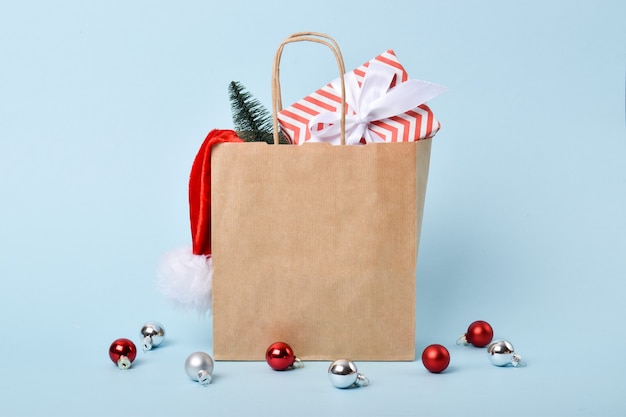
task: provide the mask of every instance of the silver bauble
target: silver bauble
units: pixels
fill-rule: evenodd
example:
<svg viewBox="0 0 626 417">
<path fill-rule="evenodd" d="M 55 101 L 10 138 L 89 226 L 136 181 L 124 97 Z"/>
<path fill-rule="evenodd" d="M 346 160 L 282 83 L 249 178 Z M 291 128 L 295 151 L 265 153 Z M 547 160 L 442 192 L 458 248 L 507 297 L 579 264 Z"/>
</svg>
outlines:
<svg viewBox="0 0 626 417">
<path fill-rule="evenodd" d="M 197 381 L 203 386 L 207 386 L 211 382 L 214 365 L 213 359 L 207 353 L 201 352 L 194 352 L 188 356 L 185 362 L 185 370 L 187 374 L 192 380 Z"/>
<path fill-rule="evenodd" d="M 152 322 L 145 323 L 141 329 L 142 343 L 144 352 L 158 346 L 164 341 L 165 331 L 162 325 L 158 322 L 152 321 Z"/>
<path fill-rule="evenodd" d="M 353 386 L 365 386 L 369 384 L 369 380 L 362 374 L 358 372 L 356 365 L 352 361 L 345 359 L 338 359 L 329 366 L 328 375 L 331 382 L 336 388 L 347 388 Z"/>
<path fill-rule="evenodd" d="M 506 366 L 510 364 L 514 366 L 524 366 L 521 356 L 515 353 L 513 345 L 508 340 L 496 340 L 489 344 L 487 348 L 488 357 L 493 364 L 497 366 Z"/>
</svg>

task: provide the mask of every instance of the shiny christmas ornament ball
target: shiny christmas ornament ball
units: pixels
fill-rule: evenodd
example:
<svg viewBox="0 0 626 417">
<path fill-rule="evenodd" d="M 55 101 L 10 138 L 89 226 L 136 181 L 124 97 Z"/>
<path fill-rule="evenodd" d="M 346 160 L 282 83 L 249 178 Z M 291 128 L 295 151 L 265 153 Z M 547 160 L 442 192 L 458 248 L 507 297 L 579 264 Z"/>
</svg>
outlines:
<svg viewBox="0 0 626 417">
<path fill-rule="evenodd" d="M 201 385 L 206 386 L 211 383 L 214 366 L 213 359 L 207 353 L 201 352 L 194 352 L 188 356 L 185 362 L 185 370 L 187 374 L 191 379 L 200 383 Z"/>
<path fill-rule="evenodd" d="M 450 355 L 447 349 L 443 345 L 437 344 L 432 344 L 425 348 L 422 354 L 422 362 L 425 368 L 429 371 L 433 373 L 439 373 L 444 371 L 448 366 L 450 362 Z"/>
<path fill-rule="evenodd" d="M 368 385 L 369 381 L 363 374 L 359 373 L 357 368 L 353 361 L 345 359 L 339 359 L 331 363 L 328 370 L 328 375 L 331 382 L 336 388 L 340 388 L 342 389 L 354 386 L 359 387 Z"/>
<path fill-rule="evenodd" d="M 136 359 L 137 350 L 135 344 L 131 340 L 124 338 L 120 338 L 113 341 L 109 348 L 109 357 L 120 369 L 125 370 L 130 368 L 132 363 Z"/>
<path fill-rule="evenodd" d="M 143 350 L 144 352 L 150 350 L 154 347 L 158 346 L 163 342 L 165 335 L 165 330 L 161 324 L 155 321 L 146 323 L 142 327 L 140 333 L 142 337 Z"/>
<path fill-rule="evenodd" d="M 492 341 L 493 337 L 493 330 L 490 324 L 485 321 L 475 321 L 469 325 L 466 335 L 466 338 L 469 343 L 477 347 L 485 347 Z"/>
<path fill-rule="evenodd" d="M 462 344 L 466 345 L 471 344 L 476 347 L 485 347 L 492 341 L 493 337 L 493 330 L 490 324 L 486 321 L 478 320 L 470 324 L 466 333 L 457 340 L 457 344 Z"/>
<path fill-rule="evenodd" d="M 513 345 L 509 341 L 503 340 L 497 340 L 488 345 L 487 350 L 488 356 L 492 364 L 502 367 L 510 364 L 511 365 L 517 367 L 525 366 L 525 364 L 522 360 L 521 356 L 515 353 Z"/>
<path fill-rule="evenodd" d="M 302 362 L 295 355 L 291 347 L 287 343 L 281 342 L 276 342 L 269 346 L 266 352 L 266 361 L 271 368 L 278 371 L 282 371 L 291 368 L 299 368 L 303 366 Z"/>
</svg>

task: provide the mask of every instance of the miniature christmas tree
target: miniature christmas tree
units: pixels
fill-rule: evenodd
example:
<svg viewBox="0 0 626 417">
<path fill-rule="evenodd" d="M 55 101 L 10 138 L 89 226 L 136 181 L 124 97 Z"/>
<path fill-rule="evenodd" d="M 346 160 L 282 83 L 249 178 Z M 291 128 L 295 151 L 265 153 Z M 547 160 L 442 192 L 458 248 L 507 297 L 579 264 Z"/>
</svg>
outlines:
<svg viewBox="0 0 626 417">
<path fill-rule="evenodd" d="M 240 138 L 247 142 L 265 142 L 269 144 L 273 144 L 273 121 L 272 116 L 268 110 L 255 98 L 245 88 L 240 82 L 232 81 L 229 85 L 229 93 L 233 118 L 234 128 Z M 279 143 L 284 144 L 290 143 L 283 136 L 279 131 Z"/>
</svg>

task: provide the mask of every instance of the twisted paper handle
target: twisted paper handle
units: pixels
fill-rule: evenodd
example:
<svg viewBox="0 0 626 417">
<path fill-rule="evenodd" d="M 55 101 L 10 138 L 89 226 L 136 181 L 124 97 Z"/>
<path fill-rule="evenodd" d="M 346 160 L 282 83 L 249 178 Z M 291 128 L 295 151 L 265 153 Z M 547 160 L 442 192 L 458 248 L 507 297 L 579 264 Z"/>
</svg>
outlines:
<svg viewBox="0 0 626 417">
<path fill-rule="evenodd" d="M 278 131 L 279 133 L 278 114 L 282 109 L 282 103 L 280 82 L 279 78 L 280 72 L 280 62 L 283 50 L 286 44 L 296 42 L 302 42 L 302 41 L 319 43 L 324 45 L 331 49 L 336 59 L 340 75 L 339 77 L 341 85 L 341 109 L 345 110 L 341 112 L 340 125 L 340 144 L 345 146 L 345 136 L 346 114 L 345 116 L 346 100 L 345 83 L 343 75 L 345 74 L 345 67 L 342 55 L 339 47 L 336 41 L 326 34 L 315 32 L 299 32 L 291 35 L 280 44 L 276 52 L 273 65 L 272 82 L 272 98 L 273 130 L 274 144 L 278 144 L 279 140 Z"/>
</svg>

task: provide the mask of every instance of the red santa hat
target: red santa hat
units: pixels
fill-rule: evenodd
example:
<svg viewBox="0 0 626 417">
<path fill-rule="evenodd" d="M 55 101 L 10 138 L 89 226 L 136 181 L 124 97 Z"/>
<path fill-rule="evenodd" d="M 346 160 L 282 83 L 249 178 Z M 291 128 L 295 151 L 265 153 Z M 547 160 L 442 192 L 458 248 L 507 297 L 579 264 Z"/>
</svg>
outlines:
<svg viewBox="0 0 626 417">
<path fill-rule="evenodd" d="M 190 174 L 189 187 L 189 199 L 192 246 L 177 249 L 165 254 L 158 268 L 158 289 L 174 305 L 185 310 L 194 310 L 202 314 L 210 312 L 212 303 L 212 271 L 211 248 L 211 150 L 214 145 L 226 142 L 242 142 L 234 130 L 212 130 L 202 144 L 194 160 Z"/>
</svg>

